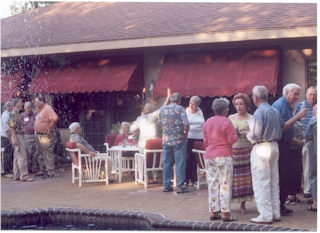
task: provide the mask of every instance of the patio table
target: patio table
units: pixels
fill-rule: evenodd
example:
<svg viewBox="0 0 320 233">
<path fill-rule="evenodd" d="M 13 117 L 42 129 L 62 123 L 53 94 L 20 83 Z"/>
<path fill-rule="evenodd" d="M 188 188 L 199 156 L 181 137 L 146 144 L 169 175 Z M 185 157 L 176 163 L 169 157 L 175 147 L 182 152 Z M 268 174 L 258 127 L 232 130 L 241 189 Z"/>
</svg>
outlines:
<svg viewBox="0 0 320 233">
<path fill-rule="evenodd" d="M 123 152 L 128 151 L 133 151 L 139 152 L 139 147 L 135 146 L 125 146 L 127 147 L 119 146 L 112 146 L 108 151 L 110 157 L 112 158 L 113 162 L 113 166 L 116 170 L 116 180 L 118 176 L 118 180 L 120 184 L 121 183 L 122 173 L 125 172 L 130 172 L 134 171 L 135 157 L 123 157 L 122 154 Z M 132 167 L 130 167 L 130 161 L 132 161 Z"/>
</svg>

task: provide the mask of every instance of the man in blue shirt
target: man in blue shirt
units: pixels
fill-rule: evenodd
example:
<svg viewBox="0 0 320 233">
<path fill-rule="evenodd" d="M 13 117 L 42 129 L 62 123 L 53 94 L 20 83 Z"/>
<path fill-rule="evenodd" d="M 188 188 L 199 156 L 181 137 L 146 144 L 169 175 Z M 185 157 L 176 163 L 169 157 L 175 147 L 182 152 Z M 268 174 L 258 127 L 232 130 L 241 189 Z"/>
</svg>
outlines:
<svg viewBox="0 0 320 233">
<path fill-rule="evenodd" d="M 306 116 L 306 109 L 302 110 L 293 117 L 293 111 L 292 107 L 299 97 L 301 88 L 298 84 L 291 83 L 284 86 L 283 91 L 283 96 L 273 103 L 272 107 L 278 110 L 281 116 L 282 137 L 280 141 L 278 141 L 279 149 L 279 174 L 280 196 L 280 209 L 281 215 L 288 215 L 294 211 L 286 208 L 284 204 L 288 195 L 291 194 L 290 191 L 291 185 L 292 187 L 290 173 L 292 169 L 290 163 L 291 158 L 292 154 L 292 150 L 290 146 L 291 143 L 298 145 L 302 148 L 304 144 L 304 141 L 294 138 L 295 132 L 295 128 L 294 126 L 295 122 Z"/>
<path fill-rule="evenodd" d="M 315 87 L 312 86 L 307 89 L 306 94 L 306 100 L 303 101 L 297 104 L 294 110 L 294 115 L 295 115 L 301 110 L 303 103 L 307 110 L 307 114 L 305 118 L 298 120 L 301 122 L 303 134 L 305 132 L 308 125 L 312 117 L 312 113 L 313 109 L 317 102 L 317 91 Z M 303 177 L 303 187 L 304 197 L 307 198 L 311 198 L 310 189 L 310 184 L 309 180 L 310 176 L 309 161 L 309 153 L 308 144 L 303 147 L 302 151 L 302 155 Z"/>
<path fill-rule="evenodd" d="M 257 109 L 254 113 L 252 118 L 249 122 L 249 132 L 244 132 L 249 141 L 254 144 L 251 154 L 251 159 L 250 157 L 254 194 L 255 200 L 259 214 L 259 216 L 251 219 L 251 222 L 258 223 L 265 223 L 270 224 L 274 221 L 280 221 L 279 181 L 279 169 L 278 167 L 279 151 L 277 140 L 281 139 L 281 121 L 279 112 L 268 104 L 268 89 L 264 86 L 255 86 L 252 91 L 253 93 L 252 98 L 254 103 L 257 107 Z"/>
</svg>

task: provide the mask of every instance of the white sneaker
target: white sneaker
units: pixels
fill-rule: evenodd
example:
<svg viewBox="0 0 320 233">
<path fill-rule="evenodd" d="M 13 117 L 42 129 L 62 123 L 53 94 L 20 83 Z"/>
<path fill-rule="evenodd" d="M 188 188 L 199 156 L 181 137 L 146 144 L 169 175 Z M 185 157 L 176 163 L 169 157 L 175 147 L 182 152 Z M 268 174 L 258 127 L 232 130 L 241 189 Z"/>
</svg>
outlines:
<svg viewBox="0 0 320 233">
<path fill-rule="evenodd" d="M 277 222 L 281 222 L 281 217 L 279 216 L 273 216 L 273 221 Z"/>
<path fill-rule="evenodd" d="M 4 177 L 9 178 L 13 178 L 13 174 L 8 174 L 4 175 Z"/>
<path fill-rule="evenodd" d="M 272 224 L 273 223 L 272 220 L 266 220 L 259 216 L 257 218 L 253 218 L 252 217 L 251 222 L 255 223 L 268 224 Z"/>
</svg>

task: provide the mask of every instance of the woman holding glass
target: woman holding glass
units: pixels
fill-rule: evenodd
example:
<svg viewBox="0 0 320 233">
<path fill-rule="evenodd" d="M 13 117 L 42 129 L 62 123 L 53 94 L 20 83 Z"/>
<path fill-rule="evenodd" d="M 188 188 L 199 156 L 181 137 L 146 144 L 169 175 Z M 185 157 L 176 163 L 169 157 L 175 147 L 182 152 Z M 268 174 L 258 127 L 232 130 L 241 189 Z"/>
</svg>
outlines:
<svg viewBox="0 0 320 233">
<path fill-rule="evenodd" d="M 251 102 L 249 96 L 243 93 L 238 93 L 240 94 L 235 95 L 232 101 L 237 113 L 229 115 L 228 119 L 229 118 L 234 126 L 238 135 L 238 140 L 233 144 L 232 149 L 234 167 L 233 172 L 232 198 L 231 202 L 236 203 L 240 203 L 240 210 L 242 214 L 246 214 L 247 212 L 245 205 L 246 201 L 252 201 L 253 197 L 253 192 L 251 171 L 250 160 L 251 151 L 253 146 L 249 140 L 243 135 L 242 136 L 242 131 L 248 131 L 248 121 L 252 119 L 252 115 L 247 112 L 249 106 Z"/>
</svg>

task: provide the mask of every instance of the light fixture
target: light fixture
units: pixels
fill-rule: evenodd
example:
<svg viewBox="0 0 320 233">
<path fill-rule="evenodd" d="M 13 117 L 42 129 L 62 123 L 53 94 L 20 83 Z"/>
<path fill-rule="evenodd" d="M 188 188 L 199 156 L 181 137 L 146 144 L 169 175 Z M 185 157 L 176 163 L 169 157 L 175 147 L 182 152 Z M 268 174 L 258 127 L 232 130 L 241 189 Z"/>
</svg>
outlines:
<svg viewBox="0 0 320 233">
<path fill-rule="evenodd" d="M 303 49 L 302 51 L 305 56 L 311 56 L 313 52 L 313 50 L 311 49 Z"/>
</svg>

